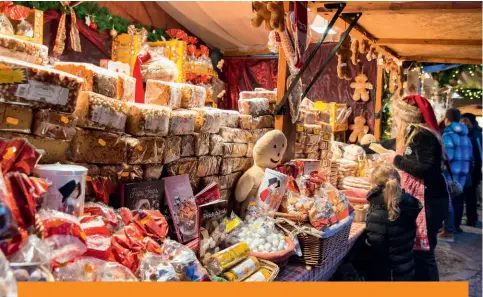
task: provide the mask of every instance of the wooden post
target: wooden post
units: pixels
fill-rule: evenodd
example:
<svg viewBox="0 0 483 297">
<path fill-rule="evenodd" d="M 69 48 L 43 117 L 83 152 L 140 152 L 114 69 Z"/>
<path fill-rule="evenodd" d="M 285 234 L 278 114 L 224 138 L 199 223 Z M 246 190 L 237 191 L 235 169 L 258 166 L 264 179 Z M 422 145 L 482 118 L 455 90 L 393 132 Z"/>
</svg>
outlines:
<svg viewBox="0 0 483 297">
<path fill-rule="evenodd" d="M 287 101 L 286 115 L 277 115 L 275 118 L 275 128 L 283 132 L 287 139 L 287 148 L 282 162 L 288 161 L 295 158 L 295 153 L 296 131 L 296 125 L 291 123 L 291 116 L 289 110 L 288 103 Z M 279 51 L 278 69 L 277 84 L 277 104 L 280 103 L 286 91 L 287 87 L 288 69 L 286 57 L 284 52 L 282 48 L 280 48 Z M 289 9 L 290 2 L 284 2 L 284 8 L 287 13 Z"/>
<path fill-rule="evenodd" d="M 384 86 L 383 76 L 384 70 L 382 65 L 378 65 L 377 67 L 376 84 L 376 90 L 375 107 L 374 111 L 376 115 L 378 113 L 381 111 L 382 105 L 383 88 Z M 381 129 L 381 120 L 382 114 L 379 118 L 375 118 L 374 131 L 374 135 L 377 141 L 379 141 L 381 137 L 382 132 Z"/>
</svg>

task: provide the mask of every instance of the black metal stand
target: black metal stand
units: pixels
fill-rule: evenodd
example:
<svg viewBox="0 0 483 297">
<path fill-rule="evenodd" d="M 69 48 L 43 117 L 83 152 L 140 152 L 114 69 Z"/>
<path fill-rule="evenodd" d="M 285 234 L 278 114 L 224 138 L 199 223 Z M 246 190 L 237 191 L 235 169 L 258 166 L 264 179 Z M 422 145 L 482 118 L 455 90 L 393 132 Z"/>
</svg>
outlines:
<svg viewBox="0 0 483 297">
<path fill-rule="evenodd" d="M 358 13 L 354 15 L 350 25 L 346 31 L 344 32 L 336 46 L 333 49 L 330 53 L 326 60 L 324 61 L 319 70 L 315 75 L 311 82 L 310 83 L 307 87 L 302 96 L 302 98 L 305 98 L 308 93 L 322 73 L 323 73 L 332 59 L 343 43 L 349 35 L 350 32 L 356 24 L 358 20 L 362 14 Z"/>
<path fill-rule="evenodd" d="M 296 85 L 299 80 L 300 79 L 318 50 L 324 41 L 332 27 L 340 16 L 342 12 L 346 5 L 345 3 L 340 3 L 337 10 L 324 32 L 323 35 L 314 48 L 305 62 L 302 68 L 296 76 L 294 80 L 288 89 L 285 93 L 280 103 L 276 106 L 274 114 L 277 115 L 284 114 L 286 103 L 288 99 L 289 94 L 292 92 Z"/>
</svg>

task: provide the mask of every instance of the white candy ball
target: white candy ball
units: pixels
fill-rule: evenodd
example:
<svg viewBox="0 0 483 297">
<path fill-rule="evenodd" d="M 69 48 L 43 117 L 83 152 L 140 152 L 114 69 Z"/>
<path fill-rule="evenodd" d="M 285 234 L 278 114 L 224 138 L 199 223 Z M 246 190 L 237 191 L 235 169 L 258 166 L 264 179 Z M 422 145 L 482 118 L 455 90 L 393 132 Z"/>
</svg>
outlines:
<svg viewBox="0 0 483 297">
<path fill-rule="evenodd" d="M 266 243 L 264 246 L 265 250 L 270 251 L 270 250 L 272 247 L 273 246 L 269 243 Z"/>
</svg>

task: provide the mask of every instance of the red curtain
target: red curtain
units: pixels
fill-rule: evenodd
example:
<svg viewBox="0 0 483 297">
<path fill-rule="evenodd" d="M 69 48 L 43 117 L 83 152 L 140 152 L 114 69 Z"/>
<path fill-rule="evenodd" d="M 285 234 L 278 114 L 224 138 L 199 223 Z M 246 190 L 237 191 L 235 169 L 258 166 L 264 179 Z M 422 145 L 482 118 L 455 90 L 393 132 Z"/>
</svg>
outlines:
<svg viewBox="0 0 483 297">
<path fill-rule="evenodd" d="M 224 63 L 223 71 L 220 76 L 222 80 L 226 83 L 226 93 L 223 99 L 218 104 L 220 108 L 226 109 L 237 110 L 238 108 L 237 102 L 241 91 L 251 91 L 255 88 L 264 88 L 270 90 L 276 89 L 278 65 L 278 59 L 248 58 L 224 58 L 225 62 Z"/>
</svg>

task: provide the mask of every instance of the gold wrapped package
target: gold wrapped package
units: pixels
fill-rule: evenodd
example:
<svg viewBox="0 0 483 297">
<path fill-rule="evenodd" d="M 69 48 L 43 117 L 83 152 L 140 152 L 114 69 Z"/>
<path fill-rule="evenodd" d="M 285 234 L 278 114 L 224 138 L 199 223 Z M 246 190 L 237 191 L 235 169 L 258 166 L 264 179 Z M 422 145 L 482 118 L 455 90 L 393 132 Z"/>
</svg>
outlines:
<svg viewBox="0 0 483 297">
<path fill-rule="evenodd" d="M 171 110 L 169 107 L 147 104 L 131 103 L 133 104 L 129 104 L 129 109 L 127 117 L 126 130 L 127 133 L 137 136 L 164 136 L 168 134 L 169 126 L 169 121 Z"/>
<path fill-rule="evenodd" d="M 8 131 L 26 133 L 30 133 L 32 125 L 33 117 L 33 113 L 32 109 L 26 106 L 5 104 L 6 103 L 0 103 L 0 131 Z"/>
<path fill-rule="evenodd" d="M 208 133 L 193 133 L 194 138 L 195 150 L 195 155 L 198 156 L 208 155 L 210 148 L 210 134 Z"/>
<path fill-rule="evenodd" d="M 165 146 L 165 140 L 162 138 L 156 137 L 151 137 L 137 138 L 127 137 L 126 140 L 128 145 L 127 160 L 128 164 L 158 164 L 163 162 L 163 158 Z"/>
<path fill-rule="evenodd" d="M 163 170 L 163 165 L 161 164 L 145 164 L 147 165 L 143 165 L 143 173 L 144 171 L 143 179 L 146 180 L 159 180 L 161 177 Z"/>
<path fill-rule="evenodd" d="M 115 134 L 101 131 L 87 130 L 77 128 L 76 133 L 71 143 L 71 160 L 75 162 L 79 162 L 103 164 L 119 164 L 126 163 L 127 157 L 127 145 L 126 138 Z"/>
<path fill-rule="evenodd" d="M 214 275 L 219 275 L 242 261 L 249 256 L 250 250 L 248 243 L 242 242 L 237 244 L 215 254 L 208 259 L 207 268 L 210 273 Z"/>
<path fill-rule="evenodd" d="M 220 189 L 221 190 L 230 189 L 234 187 L 241 176 L 243 172 L 238 172 L 234 173 L 225 175 L 217 175 L 201 177 L 200 186 L 205 187 L 211 183 L 214 182 L 218 184 Z"/>
<path fill-rule="evenodd" d="M 190 157 L 195 156 L 195 136 L 191 134 L 189 135 L 185 135 L 181 136 L 180 156 L 183 157 Z"/>
<path fill-rule="evenodd" d="M 163 106 L 167 106 L 173 109 L 181 108 L 181 104 L 183 88 L 182 89 L 183 85 L 175 83 L 155 80 L 148 80 L 146 84 L 145 99 L 145 103 L 149 104 L 153 104 Z"/>
<path fill-rule="evenodd" d="M 100 130 L 103 130 L 111 132 L 124 132 L 125 130 L 128 108 L 127 103 L 92 92 L 81 92 L 81 93 L 77 101 L 77 105 L 73 115 L 78 118 L 78 126 Z"/>
<path fill-rule="evenodd" d="M 35 108 L 50 108 L 58 111 L 70 113 L 74 111 L 79 93 L 81 90 L 84 80 L 80 78 L 64 72 L 25 62 L 5 57 L 0 56 L 0 68 L 4 71 L 10 71 L 9 79 L 0 85 L 0 102 L 7 102 L 27 104 Z"/>
<path fill-rule="evenodd" d="M 64 113 L 60 113 L 55 111 L 42 109 L 35 113 L 33 129 L 32 133 L 39 136 L 44 137 L 56 139 L 72 140 L 76 132 L 77 117 L 73 115 Z"/>
</svg>

